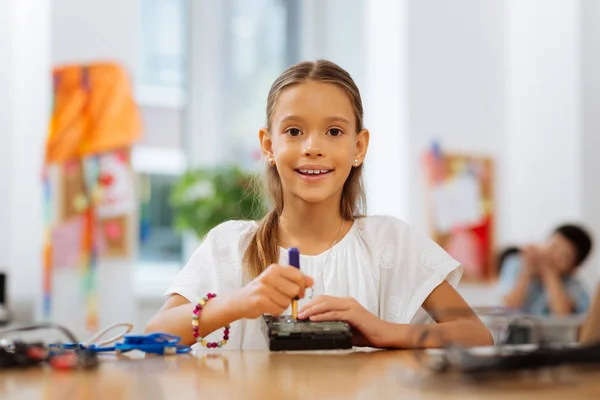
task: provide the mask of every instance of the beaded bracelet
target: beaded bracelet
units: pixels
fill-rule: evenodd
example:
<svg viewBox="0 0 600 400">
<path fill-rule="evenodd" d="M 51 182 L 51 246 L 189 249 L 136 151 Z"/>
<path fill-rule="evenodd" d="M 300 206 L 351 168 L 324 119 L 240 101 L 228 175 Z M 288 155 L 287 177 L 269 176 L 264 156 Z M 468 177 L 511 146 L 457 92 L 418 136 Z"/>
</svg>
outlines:
<svg viewBox="0 0 600 400">
<path fill-rule="evenodd" d="M 229 324 L 225 326 L 223 339 L 218 342 L 208 342 L 199 335 L 199 318 L 202 310 L 207 301 L 217 296 L 215 294 L 209 293 L 199 300 L 193 312 L 192 321 L 193 336 L 195 337 L 197 343 L 199 343 L 203 346 L 209 348 L 219 348 L 227 344 L 229 338 L 230 326 Z"/>
</svg>

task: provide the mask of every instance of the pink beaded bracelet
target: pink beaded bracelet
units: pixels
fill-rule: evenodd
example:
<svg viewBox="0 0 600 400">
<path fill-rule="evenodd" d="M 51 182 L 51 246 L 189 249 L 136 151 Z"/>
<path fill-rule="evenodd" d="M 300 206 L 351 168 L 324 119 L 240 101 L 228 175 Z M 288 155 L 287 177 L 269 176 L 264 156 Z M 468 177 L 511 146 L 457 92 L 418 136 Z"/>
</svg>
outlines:
<svg viewBox="0 0 600 400">
<path fill-rule="evenodd" d="M 209 293 L 205 296 L 199 300 L 193 312 L 192 320 L 192 324 L 193 334 L 195 338 L 197 343 L 199 343 L 203 346 L 209 348 L 219 348 L 227 344 L 227 342 L 229 339 L 230 325 L 225 326 L 223 339 L 218 342 L 208 342 L 199 335 L 199 318 L 202 310 L 207 301 L 217 296 L 215 294 Z"/>
</svg>

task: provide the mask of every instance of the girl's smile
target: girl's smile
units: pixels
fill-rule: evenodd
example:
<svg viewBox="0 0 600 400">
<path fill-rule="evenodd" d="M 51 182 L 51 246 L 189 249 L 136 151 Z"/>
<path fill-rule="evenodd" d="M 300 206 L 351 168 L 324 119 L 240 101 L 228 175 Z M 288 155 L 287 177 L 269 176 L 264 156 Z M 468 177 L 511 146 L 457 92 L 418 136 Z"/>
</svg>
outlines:
<svg viewBox="0 0 600 400">
<path fill-rule="evenodd" d="M 334 169 L 323 165 L 314 165 L 303 165 L 299 167 L 294 169 L 300 176 L 308 182 L 318 182 L 323 180 L 329 176 L 334 172 Z"/>
</svg>

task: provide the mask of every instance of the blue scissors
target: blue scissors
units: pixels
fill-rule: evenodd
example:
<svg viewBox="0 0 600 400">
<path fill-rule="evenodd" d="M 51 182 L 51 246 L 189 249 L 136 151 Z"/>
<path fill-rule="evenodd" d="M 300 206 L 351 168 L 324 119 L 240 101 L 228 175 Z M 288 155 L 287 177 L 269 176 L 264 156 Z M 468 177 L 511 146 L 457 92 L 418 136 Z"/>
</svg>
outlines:
<svg viewBox="0 0 600 400">
<path fill-rule="evenodd" d="M 118 354 L 128 352 L 134 350 L 139 350 L 146 353 L 162 355 L 171 354 L 183 354 L 191 351 L 191 347 L 185 345 L 179 344 L 180 337 L 163 333 L 155 333 L 147 335 L 125 335 L 123 343 L 116 343 L 114 346 L 114 350 Z"/>
</svg>

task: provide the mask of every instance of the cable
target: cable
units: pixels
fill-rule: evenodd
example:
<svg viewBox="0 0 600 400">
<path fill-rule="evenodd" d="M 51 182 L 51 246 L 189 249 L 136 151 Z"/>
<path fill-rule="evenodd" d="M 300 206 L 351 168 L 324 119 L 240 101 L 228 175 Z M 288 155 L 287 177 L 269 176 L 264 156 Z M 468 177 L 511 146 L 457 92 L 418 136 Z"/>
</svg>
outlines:
<svg viewBox="0 0 600 400">
<path fill-rule="evenodd" d="M 133 325 L 126 323 L 112 325 L 98 332 L 85 342 L 79 343 L 66 343 L 50 345 L 50 346 L 65 349 L 83 348 L 96 353 L 114 352 L 121 354 L 134 350 L 138 350 L 143 352 L 162 355 L 171 354 L 181 354 L 188 353 L 192 348 L 185 345 L 179 344 L 181 338 L 177 336 L 171 335 L 164 333 L 154 333 L 146 335 L 141 335 L 129 334 L 133 328 Z M 126 331 L 119 335 L 103 341 L 98 342 L 96 341 L 108 332 L 119 327 L 126 327 Z M 122 342 L 117 342 L 122 339 Z"/>
<path fill-rule="evenodd" d="M 191 352 L 191 347 L 180 344 L 180 337 L 163 333 L 156 333 L 145 335 L 135 335 L 129 334 L 133 329 L 133 325 L 128 323 L 121 323 L 108 326 L 95 334 L 84 342 L 79 342 L 75 335 L 68 329 L 60 325 L 52 323 L 43 323 L 13 328 L 0 331 L 0 337 L 19 332 L 33 331 L 43 329 L 55 329 L 61 331 L 71 343 L 56 343 L 46 344 L 41 342 L 31 343 L 16 340 L 11 342 L 4 340 L 0 342 L 0 368 L 7 367 L 25 367 L 46 363 L 57 369 L 91 368 L 98 365 L 98 353 L 105 352 L 113 352 L 120 354 L 134 350 L 138 350 L 146 353 L 162 355 L 175 354 L 183 354 Z M 102 341 L 99 340 L 110 331 L 123 326 L 126 330 L 118 335 Z M 122 338 L 124 342 L 119 342 Z"/>
<path fill-rule="evenodd" d="M 0 330 L 0 337 L 4 336 L 9 333 L 22 332 L 33 331 L 43 329 L 55 329 L 61 331 L 71 342 L 77 343 L 78 341 L 76 337 L 70 330 L 65 327 L 58 324 L 52 323 L 40 323 L 38 324 L 18 327 Z"/>
<path fill-rule="evenodd" d="M 69 348 L 81 347 L 86 348 L 91 346 L 98 347 L 103 347 L 118 341 L 133 330 L 133 325 L 129 323 L 120 323 L 111 325 L 98 332 L 86 341 L 80 343 L 72 332 L 63 326 L 52 323 L 42 323 L 33 325 L 17 327 L 3 330 L 0 330 L 0 337 L 13 333 L 20 332 L 33 331 L 43 329 L 56 329 L 60 331 L 68 338 L 71 343 L 67 343 L 61 344 L 62 347 Z M 107 333 L 114 329 L 120 327 L 124 327 L 126 328 L 124 332 L 109 339 L 100 342 L 96 342 Z"/>
<path fill-rule="evenodd" d="M 98 332 L 86 341 L 80 344 L 85 347 L 88 347 L 93 345 L 99 347 L 103 347 L 114 343 L 122 339 L 126 335 L 130 333 L 134 328 L 132 324 L 128 323 L 118 323 L 109 326 L 102 330 Z M 118 328 L 120 327 L 124 327 L 126 328 L 124 332 L 118 335 L 106 340 L 100 342 L 96 342 L 107 333 L 114 329 Z"/>
</svg>

